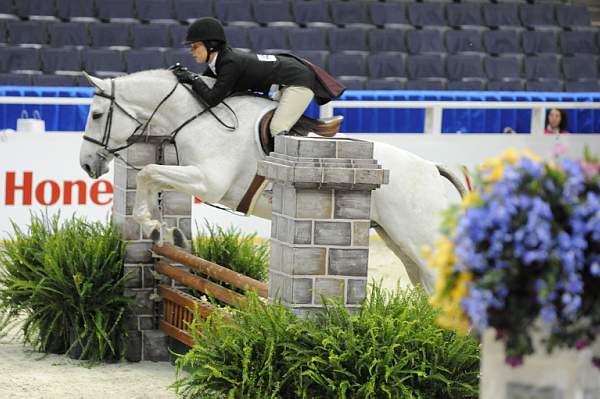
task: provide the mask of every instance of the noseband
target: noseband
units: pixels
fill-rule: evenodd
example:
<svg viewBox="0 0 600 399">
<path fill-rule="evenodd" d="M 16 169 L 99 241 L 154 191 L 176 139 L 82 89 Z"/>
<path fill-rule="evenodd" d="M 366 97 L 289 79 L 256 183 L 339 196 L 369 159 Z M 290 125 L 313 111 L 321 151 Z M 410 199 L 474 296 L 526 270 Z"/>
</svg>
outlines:
<svg viewBox="0 0 600 399">
<path fill-rule="evenodd" d="M 95 92 L 94 96 L 102 97 L 110 100 L 110 104 L 103 135 L 102 141 L 84 135 L 83 139 L 99 146 L 103 147 L 95 153 L 105 160 L 109 160 L 111 156 L 118 158 L 132 168 L 139 170 L 140 169 L 132 165 L 122 158 L 118 152 L 129 147 L 140 140 L 144 135 L 147 141 L 150 135 L 148 130 L 150 123 L 162 105 L 168 100 L 180 84 L 178 80 L 170 91 L 159 103 L 153 111 L 146 122 L 141 122 L 116 101 L 116 89 L 115 80 L 111 78 L 111 93 L 108 94 L 102 91 Z M 128 117 L 137 123 L 137 125 L 127 139 L 125 144 L 121 146 L 109 149 L 108 144 L 110 140 L 114 111 L 115 106 Z M 233 126 L 229 126 L 213 113 L 210 107 L 204 103 L 205 108 L 201 111 L 185 121 L 178 127 L 165 137 L 164 141 L 171 143 L 175 143 L 175 138 L 181 129 L 206 112 L 210 112 L 222 125 L 231 130 L 236 130 L 238 123 L 236 114 L 224 101 L 223 103 L 234 115 L 236 122 Z M 193 96 L 195 93 L 185 86 L 184 86 Z"/>
</svg>

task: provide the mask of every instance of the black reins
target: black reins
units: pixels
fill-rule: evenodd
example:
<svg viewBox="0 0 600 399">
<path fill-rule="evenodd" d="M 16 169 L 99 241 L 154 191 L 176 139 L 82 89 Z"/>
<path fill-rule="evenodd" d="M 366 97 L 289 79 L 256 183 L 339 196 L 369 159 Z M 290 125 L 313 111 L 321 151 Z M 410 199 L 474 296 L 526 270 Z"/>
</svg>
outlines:
<svg viewBox="0 0 600 399">
<path fill-rule="evenodd" d="M 105 160 L 112 156 L 119 159 L 129 166 L 137 170 L 141 169 L 124 160 L 118 152 L 127 148 L 137 142 L 142 141 L 137 138 L 145 136 L 147 142 L 150 136 L 148 128 L 153 118 L 161 107 L 172 95 L 180 84 L 178 81 L 167 95 L 163 98 L 155 108 L 146 122 L 142 122 L 139 120 L 118 103 L 116 99 L 116 87 L 115 80 L 111 78 L 111 93 L 108 94 L 102 91 L 95 92 L 94 96 L 102 97 L 110 100 L 110 105 L 106 122 L 104 129 L 102 141 L 84 135 L 82 139 L 103 147 L 96 153 Z M 177 135 L 183 128 L 206 112 L 210 113 L 222 126 L 232 131 L 237 129 L 239 122 L 236 114 L 227 103 L 222 102 L 227 108 L 234 115 L 235 121 L 233 126 L 229 126 L 215 114 L 210 106 L 189 87 L 182 85 L 193 96 L 202 104 L 205 108 L 198 113 L 190 117 L 165 137 L 164 141 L 175 145 L 177 160 L 179 165 L 179 158 L 175 139 Z M 113 148 L 108 147 L 111 133 L 115 106 L 131 119 L 135 121 L 137 125 L 127 139 L 125 144 L 121 146 Z"/>
</svg>

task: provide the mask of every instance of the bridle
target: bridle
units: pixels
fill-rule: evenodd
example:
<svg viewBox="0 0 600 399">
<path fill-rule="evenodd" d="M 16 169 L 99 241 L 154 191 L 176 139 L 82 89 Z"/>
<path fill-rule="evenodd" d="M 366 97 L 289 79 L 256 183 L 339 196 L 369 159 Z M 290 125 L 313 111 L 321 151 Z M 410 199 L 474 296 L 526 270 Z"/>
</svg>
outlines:
<svg viewBox="0 0 600 399">
<path fill-rule="evenodd" d="M 95 92 L 94 96 L 102 97 L 110 100 L 110 104 L 104 129 L 102 141 L 84 135 L 83 139 L 99 146 L 103 147 L 95 153 L 105 160 L 109 160 L 111 156 L 119 159 L 129 166 L 137 170 L 139 169 L 125 160 L 118 152 L 125 149 L 138 142 L 149 139 L 149 127 L 150 123 L 160 108 L 172 95 L 180 84 L 178 80 L 168 94 L 161 100 L 155 108 L 146 122 L 142 122 L 134 116 L 116 101 L 116 84 L 114 79 L 110 79 L 111 87 L 111 92 L 107 93 L 100 91 Z M 109 148 L 109 144 L 113 121 L 114 109 L 116 107 L 128 117 L 137 123 L 137 125 L 127 139 L 125 144 L 119 147 Z M 175 139 L 178 133 L 187 125 L 205 113 L 208 112 L 214 116 L 223 126 L 233 131 L 237 129 L 238 123 L 237 115 L 224 101 L 223 103 L 233 114 L 235 118 L 235 122 L 233 126 L 226 125 L 212 110 L 203 100 L 202 102 L 205 108 L 185 121 L 170 133 L 164 137 L 164 142 L 175 144 Z M 185 88 L 196 98 L 202 100 L 191 89 L 184 85 L 181 85 Z M 177 159 L 179 165 L 178 154 Z M 177 154 L 177 147 L 175 147 Z"/>
</svg>

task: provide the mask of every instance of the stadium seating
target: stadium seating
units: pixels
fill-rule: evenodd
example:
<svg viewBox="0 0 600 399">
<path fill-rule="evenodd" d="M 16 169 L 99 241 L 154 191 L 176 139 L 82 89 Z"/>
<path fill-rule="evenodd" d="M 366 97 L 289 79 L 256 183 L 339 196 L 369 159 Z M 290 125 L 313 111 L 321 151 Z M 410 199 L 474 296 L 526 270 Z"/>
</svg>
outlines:
<svg viewBox="0 0 600 399">
<path fill-rule="evenodd" d="M 203 16 L 215 16 L 223 21 L 229 44 L 234 48 L 271 53 L 289 50 L 326 69 L 354 88 L 398 89 L 594 91 L 599 85 L 600 29 L 592 24 L 590 11 L 585 5 L 566 0 L 310 0 L 1 0 L 0 5 L 0 82 L 57 85 L 63 83 L 88 84 L 77 75 L 82 69 L 105 76 L 111 76 L 170 65 L 178 61 L 197 71 L 202 71 L 205 67 L 196 63 L 184 41 L 189 23 Z"/>
</svg>

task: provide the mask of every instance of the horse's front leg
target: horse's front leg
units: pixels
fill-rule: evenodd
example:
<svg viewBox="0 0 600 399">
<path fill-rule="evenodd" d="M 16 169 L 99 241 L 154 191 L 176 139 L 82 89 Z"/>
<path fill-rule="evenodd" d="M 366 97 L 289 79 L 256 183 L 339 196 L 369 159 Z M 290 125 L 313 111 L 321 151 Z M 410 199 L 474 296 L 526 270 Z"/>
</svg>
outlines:
<svg viewBox="0 0 600 399">
<path fill-rule="evenodd" d="M 223 184 L 228 179 L 211 179 L 196 166 L 173 166 L 152 164 L 144 167 L 137 175 L 137 182 L 138 186 L 134 208 L 134 218 L 142 227 L 144 233 L 152 238 L 157 244 L 162 245 L 164 240 L 179 246 L 186 247 L 186 236 L 177 228 L 168 228 L 158 220 L 152 218 L 152 209 L 157 203 L 157 193 L 163 190 L 172 190 L 196 196 L 208 201 L 218 201 L 224 194 L 227 186 Z"/>
</svg>

